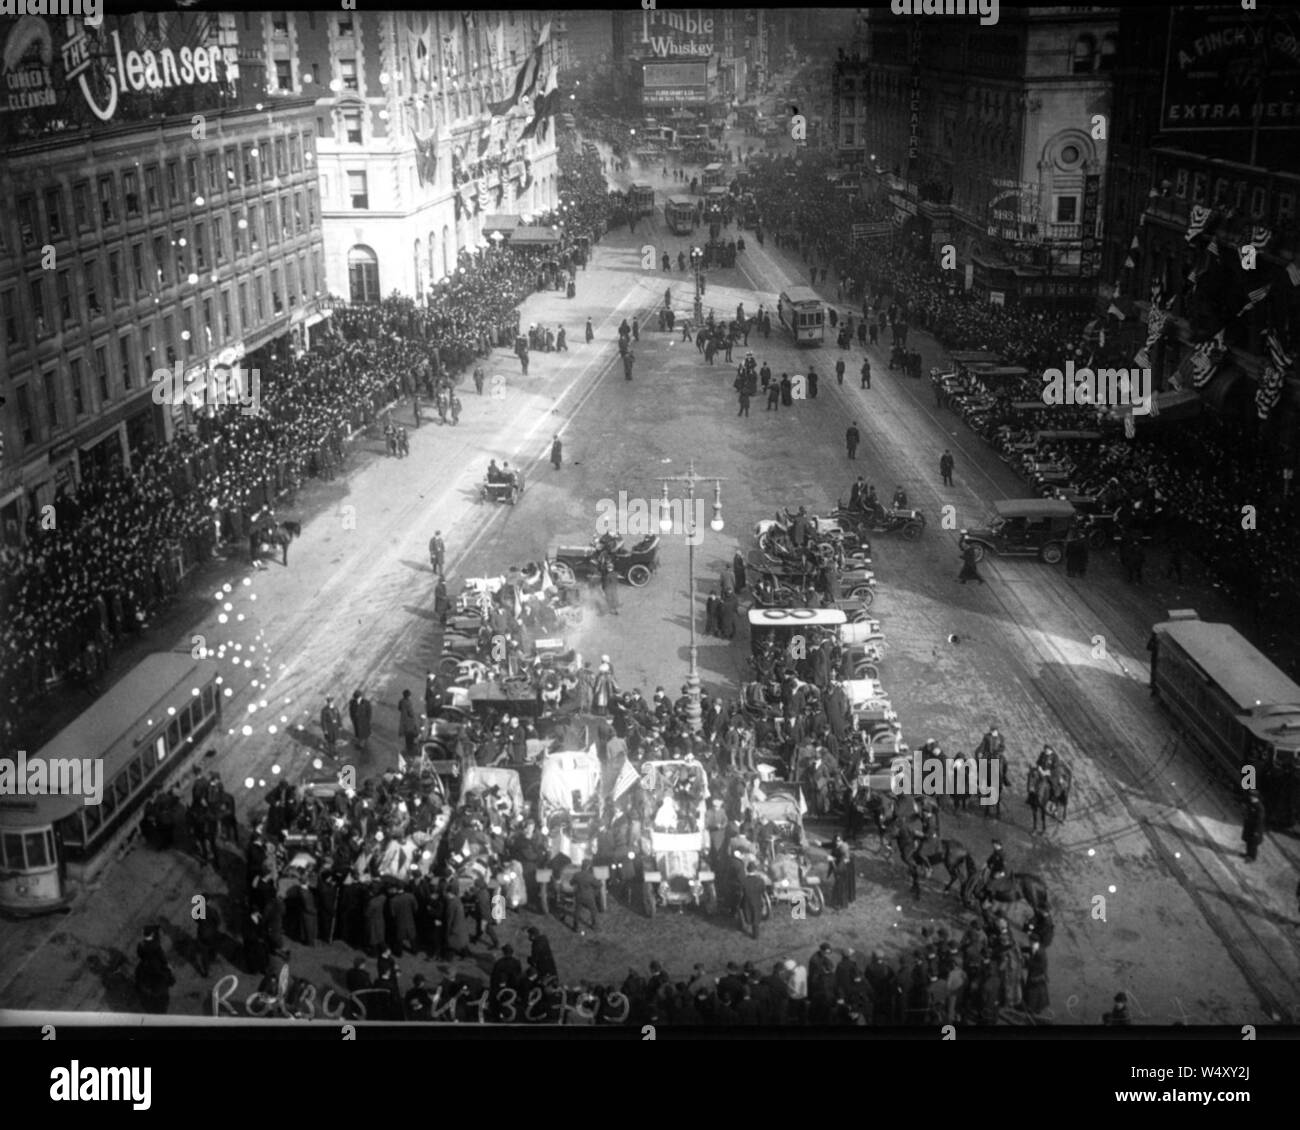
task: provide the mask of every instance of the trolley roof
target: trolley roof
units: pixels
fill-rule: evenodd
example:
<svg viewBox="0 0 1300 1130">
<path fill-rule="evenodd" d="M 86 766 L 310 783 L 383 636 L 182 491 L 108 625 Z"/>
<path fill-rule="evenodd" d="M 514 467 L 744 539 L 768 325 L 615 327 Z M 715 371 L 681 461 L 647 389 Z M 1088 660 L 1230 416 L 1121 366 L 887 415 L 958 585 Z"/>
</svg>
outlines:
<svg viewBox="0 0 1300 1130">
<path fill-rule="evenodd" d="M 694 198 L 686 195 L 673 195 L 668 198 L 668 203 L 673 206 L 687 208 L 693 211 L 696 206 L 696 202 Z"/>
<path fill-rule="evenodd" d="M 103 758 L 103 782 L 107 788 L 123 767 L 144 748 L 138 743 L 151 724 L 165 719 L 168 707 L 181 704 L 216 676 L 220 668 L 214 659 L 195 660 L 187 651 L 151 654 L 36 753 L 27 757 L 28 766 L 40 760 Z M 80 796 L 46 795 L 37 797 L 0 797 L 0 823 L 9 826 L 34 826 L 56 822 L 84 803 Z"/>
<path fill-rule="evenodd" d="M 721 163 L 712 163 L 705 166 L 704 173 L 721 172 L 723 167 Z"/>
<path fill-rule="evenodd" d="M 1224 690 L 1241 711 L 1259 713 L 1256 707 L 1264 708 L 1287 705 L 1300 708 L 1300 687 L 1230 625 L 1194 620 L 1168 621 L 1155 625 L 1155 631 L 1171 639 Z"/>
<path fill-rule="evenodd" d="M 653 192 L 654 190 L 652 185 L 646 182 L 634 182 L 631 187 L 634 191 L 648 191 Z"/>
<path fill-rule="evenodd" d="M 821 304 L 823 299 L 810 287 L 799 287 L 792 287 L 783 292 L 785 299 L 793 305 L 802 305 L 806 303 Z"/>
</svg>

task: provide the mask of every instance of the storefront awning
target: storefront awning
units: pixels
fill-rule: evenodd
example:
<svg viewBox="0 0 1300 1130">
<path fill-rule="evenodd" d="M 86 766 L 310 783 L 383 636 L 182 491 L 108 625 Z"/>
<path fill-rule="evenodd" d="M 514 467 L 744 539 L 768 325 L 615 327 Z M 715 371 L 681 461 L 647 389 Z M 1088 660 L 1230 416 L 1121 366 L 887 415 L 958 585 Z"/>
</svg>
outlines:
<svg viewBox="0 0 1300 1130">
<path fill-rule="evenodd" d="M 548 228 L 538 227 L 519 227 L 510 236 L 510 247 L 521 247 L 525 246 L 536 247 L 553 246 L 559 244 L 559 237 L 557 233 Z"/>
<path fill-rule="evenodd" d="M 499 231 L 506 234 L 512 233 L 522 225 L 522 217 L 518 215 L 498 214 L 490 214 L 485 219 L 482 230 L 485 235 L 494 231 Z"/>
</svg>

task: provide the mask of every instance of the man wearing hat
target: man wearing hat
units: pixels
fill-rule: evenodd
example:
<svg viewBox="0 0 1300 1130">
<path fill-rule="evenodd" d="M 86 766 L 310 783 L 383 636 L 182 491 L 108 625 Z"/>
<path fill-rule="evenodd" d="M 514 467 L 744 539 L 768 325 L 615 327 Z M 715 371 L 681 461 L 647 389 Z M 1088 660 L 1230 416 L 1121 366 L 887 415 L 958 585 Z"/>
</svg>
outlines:
<svg viewBox="0 0 1300 1130">
<path fill-rule="evenodd" d="M 156 924 L 145 927 L 142 940 L 137 947 L 138 963 L 135 976 L 136 987 L 146 1011 L 152 1014 L 165 1014 L 169 1008 L 170 987 L 176 982 L 162 947 L 160 939 L 160 929 Z"/>
<path fill-rule="evenodd" d="M 748 864 L 742 884 L 742 901 L 744 916 L 748 923 L 751 936 L 756 941 L 759 937 L 759 929 L 763 914 L 764 897 L 766 892 L 766 881 L 758 871 L 757 863 L 752 861 Z"/>
<path fill-rule="evenodd" d="M 1252 790 L 1247 794 L 1246 807 L 1241 838 L 1245 844 L 1245 860 L 1256 861 L 1258 849 L 1264 838 L 1266 826 L 1266 814 L 1264 806 L 1257 791 Z"/>
<path fill-rule="evenodd" d="M 834 1000 L 835 986 L 835 967 L 830 943 L 823 942 L 810 960 L 808 966 L 808 994 L 810 1009 L 810 1018 L 813 1023 L 823 1023 L 828 1017 Z"/>
<path fill-rule="evenodd" d="M 320 723 L 325 745 L 325 752 L 331 757 L 335 757 L 335 747 L 341 727 L 341 717 L 335 705 L 333 696 L 327 696 L 320 714 Z"/>
<path fill-rule="evenodd" d="M 426 986 L 426 979 L 422 974 L 418 974 L 413 978 L 412 987 L 407 993 L 404 1000 L 405 1016 L 408 1021 L 426 1021 L 431 1018 L 433 1005 L 432 996 Z"/>
<path fill-rule="evenodd" d="M 540 977 L 544 979 L 549 976 L 558 977 L 558 971 L 549 940 L 536 926 L 530 926 L 526 932 L 531 944 L 529 958 L 531 964 L 537 971 Z"/>
<path fill-rule="evenodd" d="M 986 875 L 990 880 L 1006 873 L 1006 863 L 1003 851 L 1003 846 L 1000 840 L 994 839 L 992 843 L 992 851 L 986 863 Z"/>
<path fill-rule="evenodd" d="M 1104 1026 L 1130 1026 L 1132 1022 L 1128 1009 L 1128 1001 L 1127 994 L 1121 991 L 1114 996 L 1114 1008 L 1103 1015 L 1101 1021 Z"/>
</svg>

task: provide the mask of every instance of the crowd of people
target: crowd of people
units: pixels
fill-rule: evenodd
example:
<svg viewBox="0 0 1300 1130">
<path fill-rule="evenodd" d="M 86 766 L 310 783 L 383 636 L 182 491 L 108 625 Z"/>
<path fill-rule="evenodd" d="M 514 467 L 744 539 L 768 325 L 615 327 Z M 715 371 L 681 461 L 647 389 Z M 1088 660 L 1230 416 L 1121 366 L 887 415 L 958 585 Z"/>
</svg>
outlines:
<svg viewBox="0 0 1300 1130">
<path fill-rule="evenodd" d="M 380 418 L 394 402 L 410 398 L 418 427 L 420 398 L 437 404 L 468 366 L 495 346 L 511 346 L 518 331 L 517 305 L 539 285 L 537 255 L 504 248 L 463 256 L 456 272 L 431 288 L 426 306 L 396 295 L 370 306 L 336 306 L 328 333 L 306 353 L 257 357 L 261 399 L 255 414 L 243 415 L 237 405 L 196 411 L 192 428 L 179 429 L 172 443 L 148 447 L 127 468 L 120 466 L 58 493 L 51 508 L 32 510 L 24 544 L 3 548 L 0 602 L 6 610 L 0 641 L 0 752 L 26 745 L 23 722 L 39 712 L 47 689 L 69 677 L 94 689 L 116 646 L 147 628 L 151 617 L 179 592 L 187 568 L 217 555 L 221 544 L 244 545 L 253 516 L 295 490 L 309 475 L 330 480 L 346 458 L 349 436 Z"/>
</svg>

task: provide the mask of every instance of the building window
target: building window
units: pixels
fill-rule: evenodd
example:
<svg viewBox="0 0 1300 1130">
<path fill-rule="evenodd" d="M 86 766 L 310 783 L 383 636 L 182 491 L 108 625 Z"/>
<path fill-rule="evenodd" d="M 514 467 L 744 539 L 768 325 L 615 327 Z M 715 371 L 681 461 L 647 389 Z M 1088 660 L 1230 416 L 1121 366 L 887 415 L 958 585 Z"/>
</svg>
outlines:
<svg viewBox="0 0 1300 1130">
<path fill-rule="evenodd" d="M 286 264 L 286 296 L 288 301 L 288 305 L 292 308 L 297 304 L 298 294 L 296 271 L 296 265 L 292 259 Z"/>
<path fill-rule="evenodd" d="M 98 380 L 102 402 L 108 402 L 111 398 L 106 352 L 103 347 L 97 347 L 94 352 L 94 360 L 96 375 Z"/>
<path fill-rule="evenodd" d="M 247 220 L 232 213 L 232 226 L 231 233 L 234 258 L 240 258 L 244 253 L 244 232 Z"/>
<path fill-rule="evenodd" d="M 109 176 L 99 177 L 98 190 L 101 218 L 102 224 L 107 225 L 116 221 L 116 211 L 113 188 L 113 178 Z"/>
<path fill-rule="evenodd" d="M 166 172 L 168 199 L 170 204 L 175 205 L 180 203 L 179 169 L 177 161 L 169 161 L 166 166 Z"/>
<path fill-rule="evenodd" d="M 288 174 L 287 163 L 287 152 L 286 143 L 283 138 L 278 138 L 274 144 L 275 170 L 277 176 L 284 176 Z"/>
<path fill-rule="evenodd" d="M 305 253 L 299 255 L 299 276 L 301 297 L 305 303 L 309 297 L 308 263 L 308 259 Z"/>
<path fill-rule="evenodd" d="M 262 283 L 262 277 L 259 275 L 253 280 L 256 311 L 258 324 L 263 323 L 266 318 L 264 289 Z"/>
<path fill-rule="evenodd" d="M 1117 37 L 1113 32 L 1103 36 L 1098 62 L 1098 70 L 1102 72 L 1110 72 L 1114 70 L 1117 62 Z"/>
<path fill-rule="evenodd" d="M 369 247 L 357 246 L 351 249 L 348 256 L 349 278 L 351 301 L 355 303 L 379 302 L 379 282 L 377 257 Z"/>
<path fill-rule="evenodd" d="M 358 90 L 357 68 L 356 59 L 340 59 L 340 71 L 343 89 L 354 91 Z"/>
<path fill-rule="evenodd" d="M 362 131 L 362 116 L 359 110 L 343 110 L 343 119 L 346 141 L 351 144 L 362 144 L 363 140 Z"/>
<path fill-rule="evenodd" d="M 291 202 L 290 194 L 286 192 L 279 199 L 281 229 L 283 236 L 287 241 L 293 234 L 291 215 Z"/>
<path fill-rule="evenodd" d="M 121 253 L 113 250 L 109 255 L 110 291 L 113 302 L 118 303 L 125 301 L 121 264 Z"/>
<path fill-rule="evenodd" d="M 317 188 L 313 185 L 308 187 L 307 200 L 307 222 L 309 228 L 314 227 L 316 220 Z"/>
<path fill-rule="evenodd" d="M 81 359 L 71 359 L 69 363 L 70 382 L 74 405 L 75 413 L 77 417 L 84 415 L 86 411 L 84 381 Z"/>
<path fill-rule="evenodd" d="M 164 337 L 168 366 L 174 364 L 177 356 L 175 348 L 176 341 L 174 317 L 169 314 L 164 316 Z"/>
<path fill-rule="evenodd" d="M 186 304 L 181 311 L 181 320 L 182 328 L 181 339 L 183 347 L 183 351 L 188 358 L 195 348 L 193 318 L 193 308 Z"/>
<path fill-rule="evenodd" d="M 207 188 L 211 195 L 215 196 L 221 193 L 223 189 L 222 178 L 220 168 L 220 154 L 216 152 L 211 152 L 205 155 L 206 176 Z"/>
<path fill-rule="evenodd" d="M 284 92 L 292 91 L 291 60 L 276 60 L 275 66 L 276 72 L 277 90 Z"/>
<path fill-rule="evenodd" d="M 1072 70 L 1074 74 L 1091 74 L 1095 68 L 1096 42 L 1092 36 L 1085 35 L 1080 37 L 1075 41 Z"/>
<path fill-rule="evenodd" d="M 288 17 L 287 12 L 272 12 L 272 20 L 273 36 L 280 38 L 287 38 L 288 34 Z"/>
<path fill-rule="evenodd" d="M 155 369 L 155 365 L 152 324 L 146 323 L 140 326 L 140 352 L 146 383 L 152 380 Z"/>
<path fill-rule="evenodd" d="M 302 192 L 298 191 L 294 193 L 294 229 L 297 234 L 301 234 L 304 230 L 304 223 L 302 203 Z"/>
<path fill-rule="evenodd" d="M 132 248 L 132 267 L 135 292 L 137 296 L 146 293 L 149 289 L 146 284 L 144 260 L 144 251 L 142 243 L 133 243 Z"/>
<path fill-rule="evenodd" d="M 160 286 L 168 285 L 167 270 L 168 261 L 167 248 L 167 242 L 164 237 L 155 237 L 152 244 L 154 265 L 157 281 Z"/>
<path fill-rule="evenodd" d="M 233 335 L 230 299 L 230 292 L 228 288 L 222 290 L 220 298 L 222 323 L 222 341 L 226 340 Z"/>
<path fill-rule="evenodd" d="M 45 337 L 50 331 L 46 318 L 44 279 L 29 280 L 29 290 L 37 338 Z"/>
<path fill-rule="evenodd" d="M 260 233 L 260 216 L 257 204 L 250 204 L 247 217 L 249 245 L 252 252 L 257 253 L 260 249 L 261 238 Z"/>
<path fill-rule="evenodd" d="M 277 202 L 275 197 L 267 198 L 265 205 L 266 213 L 266 237 L 268 246 L 274 246 L 279 240 L 279 228 Z"/>
<path fill-rule="evenodd" d="M 17 199 L 16 206 L 20 236 L 24 247 L 35 247 L 39 241 L 39 233 L 37 224 L 35 199 L 28 194 Z"/>
<path fill-rule="evenodd" d="M 268 139 L 260 139 L 257 148 L 263 181 L 271 180 L 273 174 L 271 144 Z"/>
<path fill-rule="evenodd" d="M 103 312 L 99 295 L 99 289 L 97 261 L 92 258 L 84 262 L 85 281 L 88 309 L 92 317 L 101 316 Z"/>
<path fill-rule="evenodd" d="M 349 13 L 338 17 L 338 34 L 341 36 L 352 36 L 354 28 L 353 18 Z"/>
<path fill-rule="evenodd" d="M 205 339 L 205 347 L 210 350 L 214 342 L 213 323 L 213 303 L 211 298 L 204 298 L 202 306 L 202 322 Z"/>
<path fill-rule="evenodd" d="M 24 444 L 30 446 L 35 442 L 34 418 L 28 384 L 16 387 L 19 428 Z"/>
<path fill-rule="evenodd" d="M 14 346 L 20 341 L 20 330 L 19 317 L 17 309 L 16 292 L 11 289 L 4 291 L 0 298 L 0 307 L 2 311 L 5 333 L 5 341 L 8 346 Z"/>
<path fill-rule="evenodd" d="M 185 170 L 187 194 L 192 201 L 202 193 L 201 176 L 197 158 L 189 156 L 185 163 Z"/>
<path fill-rule="evenodd" d="M 122 378 L 122 387 L 127 390 L 132 389 L 132 357 L 129 334 L 119 338 L 119 356 Z"/>
<path fill-rule="evenodd" d="M 270 275 L 270 280 L 272 304 L 273 310 L 276 315 L 283 313 L 283 305 L 281 293 L 280 278 L 280 272 L 278 268 L 272 268 Z"/>
<path fill-rule="evenodd" d="M 1206 173 L 1198 172 L 1193 174 L 1192 179 L 1192 202 L 1196 204 L 1206 204 L 1207 178 Z"/>
<path fill-rule="evenodd" d="M 62 424 L 56 374 L 52 371 L 47 371 L 44 375 L 43 382 L 45 395 L 47 418 L 51 430 L 59 428 Z"/>
<path fill-rule="evenodd" d="M 249 311 L 247 297 L 247 284 L 242 282 L 238 284 L 238 300 L 241 332 L 246 332 L 250 325 L 249 316 Z"/>
<path fill-rule="evenodd" d="M 291 140 L 290 153 L 290 158 L 291 168 L 293 172 L 302 172 L 302 139 L 301 134 L 295 134 Z"/>
<path fill-rule="evenodd" d="M 69 269 L 58 271 L 56 287 L 60 316 L 63 326 L 67 326 L 74 320 L 74 308 L 71 291 L 71 273 Z"/>
<path fill-rule="evenodd" d="M 367 177 L 365 171 L 349 171 L 347 175 L 348 183 L 348 190 L 351 202 L 351 206 L 355 209 L 368 209 L 368 200 Z"/>
<path fill-rule="evenodd" d="M 250 145 L 243 145 L 242 150 L 242 158 L 243 178 L 245 186 L 255 183 L 256 175 L 254 147 Z"/>
<path fill-rule="evenodd" d="M 57 187 L 46 191 L 45 196 L 45 206 L 48 236 L 52 239 L 62 237 L 65 233 L 62 212 L 62 189 Z"/>
<path fill-rule="evenodd" d="M 93 224 L 91 213 L 90 191 L 88 182 L 83 181 L 73 186 L 74 219 L 79 231 L 89 230 Z"/>
<path fill-rule="evenodd" d="M 215 263 L 220 264 L 224 263 L 226 258 L 225 221 L 224 215 L 217 215 L 212 218 L 213 232 L 213 253 Z"/>
<path fill-rule="evenodd" d="M 145 169 L 144 176 L 145 190 L 147 206 L 151 210 L 156 210 L 160 208 L 160 187 L 159 170 L 157 166 L 150 166 Z"/>
<path fill-rule="evenodd" d="M 225 167 L 225 182 L 230 189 L 239 188 L 238 169 L 239 162 L 237 149 L 228 147 L 225 151 L 224 163 Z"/>
<path fill-rule="evenodd" d="M 202 222 L 197 222 L 194 229 L 195 237 L 194 243 L 195 247 L 195 259 L 198 271 L 206 271 L 208 258 L 207 251 L 207 231 L 206 224 Z"/>
</svg>

